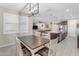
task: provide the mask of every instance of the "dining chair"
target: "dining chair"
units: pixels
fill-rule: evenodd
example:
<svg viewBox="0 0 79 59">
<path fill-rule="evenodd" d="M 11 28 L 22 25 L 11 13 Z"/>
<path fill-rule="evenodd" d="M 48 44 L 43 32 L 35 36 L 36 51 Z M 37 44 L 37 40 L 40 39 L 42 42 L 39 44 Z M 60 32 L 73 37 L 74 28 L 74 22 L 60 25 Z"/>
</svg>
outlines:
<svg viewBox="0 0 79 59">
<path fill-rule="evenodd" d="M 49 56 L 55 56 L 56 54 L 56 43 L 54 41 L 50 40 L 48 47 L 49 48 L 48 55 Z"/>
<path fill-rule="evenodd" d="M 49 48 L 45 47 L 41 49 L 35 53 L 35 55 L 39 54 L 41 56 L 48 56 L 48 54 Z"/>
<path fill-rule="evenodd" d="M 28 50 L 21 42 L 21 47 L 23 52 L 23 56 L 32 56 L 32 55 L 30 51 L 31 50 Z"/>
<path fill-rule="evenodd" d="M 19 40 L 16 36 L 16 40 L 17 48 L 17 53 L 19 56 L 23 56 L 23 54 L 20 44 Z"/>
<path fill-rule="evenodd" d="M 49 45 L 47 48 L 46 46 L 43 48 L 39 50 L 35 53 L 35 55 L 38 54 L 41 56 L 55 56 L 56 54 L 54 44 L 53 46 L 51 41 L 50 40 Z"/>
<path fill-rule="evenodd" d="M 45 45 L 45 47 L 39 50 L 36 54 L 40 54 L 42 56 L 55 56 L 56 54 L 56 47 L 58 40 L 58 34 L 54 33 L 50 33 L 50 40 L 49 38 L 50 42 L 49 43 Z"/>
<path fill-rule="evenodd" d="M 58 42 L 59 34 L 60 33 L 50 33 L 50 43 L 47 45 L 46 45 L 49 49 L 48 55 L 51 56 L 55 56 L 56 54 L 56 47 Z"/>
</svg>

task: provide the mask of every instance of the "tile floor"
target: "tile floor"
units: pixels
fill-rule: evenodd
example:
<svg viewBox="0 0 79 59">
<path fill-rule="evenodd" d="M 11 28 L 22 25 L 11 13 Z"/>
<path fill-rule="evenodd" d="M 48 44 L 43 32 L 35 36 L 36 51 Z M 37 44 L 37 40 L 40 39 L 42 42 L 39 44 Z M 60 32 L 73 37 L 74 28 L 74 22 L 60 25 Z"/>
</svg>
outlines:
<svg viewBox="0 0 79 59">
<path fill-rule="evenodd" d="M 77 41 L 76 37 L 75 37 L 69 36 L 71 37 L 68 37 L 64 40 L 58 44 L 57 43 L 57 47 L 55 48 L 57 48 L 56 53 L 57 56 L 79 56 L 79 49 L 77 47 Z"/>
<path fill-rule="evenodd" d="M 13 45 L 9 46 L 0 48 L 0 56 L 17 56 L 17 55 L 16 51 L 17 53 L 16 45 Z"/>
</svg>

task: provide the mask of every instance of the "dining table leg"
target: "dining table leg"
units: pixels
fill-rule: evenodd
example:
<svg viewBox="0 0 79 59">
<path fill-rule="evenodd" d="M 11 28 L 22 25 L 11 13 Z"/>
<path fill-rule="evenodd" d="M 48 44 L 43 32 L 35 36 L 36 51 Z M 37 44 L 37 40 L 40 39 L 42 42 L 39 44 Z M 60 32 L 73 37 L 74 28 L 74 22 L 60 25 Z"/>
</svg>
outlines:
<svg viewBox="0 0 79 59">
<path fill-rule="evenodd" d="M 20 44 L 20 41 L 16 38 L 17 50 L 17 52 L 19 56 L 23 56 L 23 52 Z"/>
<path fill-rule="evenodd" d="M 36 56 L 35 55 L 34 51 L 31 51 L 32 56 Z"/>
</svg>

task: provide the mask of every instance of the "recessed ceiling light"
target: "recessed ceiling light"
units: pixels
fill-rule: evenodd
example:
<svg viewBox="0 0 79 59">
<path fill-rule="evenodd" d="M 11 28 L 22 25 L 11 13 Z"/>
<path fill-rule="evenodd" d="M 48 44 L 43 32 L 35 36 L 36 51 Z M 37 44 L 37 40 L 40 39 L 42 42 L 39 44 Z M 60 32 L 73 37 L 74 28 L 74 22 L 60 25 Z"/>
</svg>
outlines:
<svg viewBox="0 0 79 59">
<path fill-rule="evenodd" d="M 70 10 L 71 9 L 66 9 L 66 12 L 69 12 Z"/>
<path fill-rule="evenodd" d="M 47 11 L 49 12 L 53 10 L 49 9 Z"/>
</svg>

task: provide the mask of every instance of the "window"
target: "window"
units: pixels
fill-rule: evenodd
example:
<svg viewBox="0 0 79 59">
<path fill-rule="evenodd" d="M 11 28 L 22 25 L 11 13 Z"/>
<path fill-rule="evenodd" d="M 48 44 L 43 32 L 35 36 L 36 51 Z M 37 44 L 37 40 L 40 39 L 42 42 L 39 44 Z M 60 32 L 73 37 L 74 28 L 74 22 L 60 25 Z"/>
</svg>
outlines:
<svg viewBox="0 0 79 59">
<path fill-rule="evenodd" d="M 11 33 L 18 33 L 18 28 L 19 20 L 18 15 L 9 13 L 4 13 L 3 16 L 3 32 L 4 34 Z"/>
<path fill-rule="evenodd" d="M 24 33 L 28 32 L 29 28 L 28 30 L 29 26 L 29 24 L 28 26 L 29 22 L 28 17 L 26 16 L 20 16 L 19 24 L 20 28 L 20 33 Z"/>
</svg>

